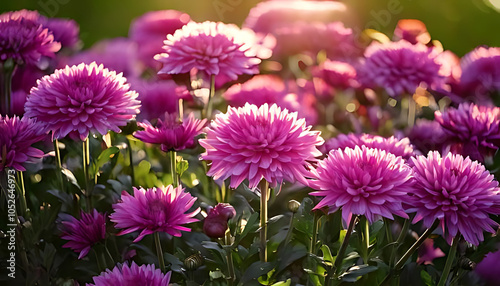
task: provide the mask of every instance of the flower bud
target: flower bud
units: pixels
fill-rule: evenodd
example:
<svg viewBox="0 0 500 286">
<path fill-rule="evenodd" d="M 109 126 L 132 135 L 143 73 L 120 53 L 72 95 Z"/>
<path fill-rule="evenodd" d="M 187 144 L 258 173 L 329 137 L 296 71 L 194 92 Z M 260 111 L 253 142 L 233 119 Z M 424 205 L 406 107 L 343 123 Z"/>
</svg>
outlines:
<svg viewBox="0 0 500 286">
<path fill-rule="evenodd" d="M 225 236 L 225 233 L 228 227 L 227 223 L 229 219 L 230 219 L 236 215 L 236 211 L 230 204 L 224 203 L 219 203 L 213 208 L 209 212 L 207 216 L 204 221 L 203 228 L 204 233 L 208 236 L 214 238 L 220 238 Z"/>
<path fill-rule="evenodd" d="M 300 206 L 300 203 L 298 201 L 294 200 L 290 200 L 288 203 L 288 210 L 292 211 L 290 212 L 296 213 L 298 210 Z"/>
</svg>

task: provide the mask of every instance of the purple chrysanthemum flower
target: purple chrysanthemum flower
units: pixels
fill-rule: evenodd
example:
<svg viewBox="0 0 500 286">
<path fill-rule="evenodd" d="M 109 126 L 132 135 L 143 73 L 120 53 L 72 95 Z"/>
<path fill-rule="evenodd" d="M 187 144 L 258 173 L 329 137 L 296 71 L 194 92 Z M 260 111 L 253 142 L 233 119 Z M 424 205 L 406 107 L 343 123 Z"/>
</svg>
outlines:
<svg viewBox="0 0 500 286">
<path fill-rule="evenodd" d="M 364 84 L 368 86 L 379 87 L 385 89 L 390 96 L 395 97 L 405 94 L 413 94 L 422 82 L 428 87 L 435 89 L 441 85 L 444 78 L 440 73 L 441 66 L 439 62 L 436 58 L 437 54 L 436 49 L 428 47 L 419 43 L 414 45 L 404 40 L 396 42 L 390 42 L 383 44 L 376 42 L 372 43 L 365 51 L 365 60 L 358 72 L 359 80 Z"/>
<path fill-rule="evenodd" d="M 206 123 L 206 119 L 200 120 L 195 118 L 192 112 L 180 123 L 177 117 L 177 114 L 170 114 L 166 113 L 163 121 L 159 118 L 155 127 L 149 121 L 141 122 L 137 122 L 138 126 L 145 129 L 142 131 L 136 131 L 134 134 L 135 137 L 146 143 L 157 144 L 161 144 L 161 150 L 166 152 L 175 150 L 178 151 L 195 147 L 195 137 L 203 132 L 202 130 Z"/>
<path fill-rule="evenodd" d="M 500 214 L 500 190 L 497 182 L 484 166 L 468 157 L 464 159 L 461 155 L 448 153 L 443 159 L 437 150 L 428 153 L 427 157 L 420 155 L 412 159 L 415 182 L 415 188 L 410 194 L 410 198 L 404 202 L 409 205 L 407 213 L 417 212 L 413 222 L 415 223 L 421 220 L 426 227 L 430 227 L 435 221 L 439 219 L 445 238 L 449 241 L 459 233 L 469 242 L 477 246 L 483 239 L 483 231 L 496 232 L 493 228 L 499 225 L 489 217 L 489 214 Z"/>
<path fill-rule="evenodd" d="M 161 10 L 148 12 L 134 19 L 130 26 L 129 35 L 131 40 L 137 43 L 137 57 L 147 66 L 158 70 L 161 66 L 159 62 L 154 60 L 154 56 L 163 52 L 163 42 L 167 34 L 174 34 L 175 31 L 191 21 L 189 14 L 174 10 Z"/>
<path fill-rule="evenodd" d="M 449 142 L 448 135 L 437 121 L 418 118 L 415 124 L 407 133 L 411 143 L 420 151 L 424 154 L 426 154 L 430 151 L 443 151 L 446 143 Z"/>
<path fill-rule="evenodd" d="M 18 171 L 25 171 L 23 164 L 31 161 L 37 158 L 41 158 L 45 155 L 43 151 L 31 146 L 33 144 L 43 140 L 46 136 L 41 125 L 33 120 L 26 117 L 20 119 L 16 116 L 9 118 L 8 116 L 4 117 L 0 116 L 0 171 L 2 171 L 6 168 L 13 168 Z"/>
<path fill-rule="evenodd" d="M 273 186 L 280 184 L 284 181 L 307 183 L 304 176 L 308 175 L 311 165 L 321 153 L 315 148 L 324 142 L 319 131 L 310 131 L 311 127 L 306 127 L 305 119 L 297 119 L 297 113 L 289 113 L 287 109 L 282 109 L 275 104 L 271 106 L 265 104 L 259 107 L 247 103 L 244 107 L 236 108 L 230 106 L 225 114 L 217 114 L 210 126 L 206 128 L 207 138 L 201 139 L 200 144 L 207 150 L 202 155 L 203 160 L 211 161 L 211 166 L 207 175 L 224 180 L 231 177 L 230 187 L 237 188 L 243 180 L 248 179 L 250 188 L 255 188 L 263 178 Z"/>
<path fill-rule="evenodd" d="M 312 174 L 313 179 L 310 184 L 316 191 L 309 194 L 324 197 L 313 209 L 320 209 L 327 206 L 330 213 L 342 208 L 342 215 L 345 221 L 349 221 L 349 217 L 354 214 L 363 215 L 371 222 L 375 221 L 383 217 L 393 219 L 393 214 L 408 218 L 401 205 L 412 187 L 411 174 L 411 169 L 402 158 L 382 150 L 356 146 L 354 149 L 349 148 L 333 150 L 329 153 L 327 158 L 320 162 L 317 168 Z"/>
<path fill-rule="evenodd" d="M 418 254 L 417 263 L 426 265 L 429 264 L 433 264 L 433 260 L 437 258 L 444 257 L 445 253 L 438 247 L 434 247 L 434 239 L 427 238 L 419 248 L 418 250 Z"/>
<path fill-rule="evenodd" d="M 356 69 L 350 64 L 346 62 L 336 61 L 332 61 L 328 60 L 324 62 L 313 71 L 314 75 L 324 80 L 328 84 L 332 87 L 342 89 L 355 88 L 359 86 L 359 84 L 356 79 Z"/>
<path fill-rule="evenodd" d="M 500 261 L 500 250 L 495 250 L 497 251 L 487 253 L 484 258 L 475 266 L 474 272 L 480 277 L 483 282 L 485 282 L 485 286 L 498 286 L 498 273 L 500 273 L 500 263 L 497 262 Z M 484 284 L 479 284 L 482 285 Z"/>
<path fill-rule="evenodd" d="M 93 276 L 93 284 L 85 284 L 88 286 L 113 286 L 117 285 L 124 286 L 135 286 L 139 285 L 150 286 L 168 286 L 170 281 L 171 272 L 165 273 L 167 274 L 162 273 L 160 269 L 156 269 L 154 265 L 143 265 L 139 266 L 133 261 L 129 267 L 128 264 L 119 264 L 111 270 L 107 269 L 98 276 Z"/>
<path fill-rule="evenodd" d="M 481 96 L 487 95 L 491 92 L 500 92 L 500 47 L 478 47 L 464 56 L 461 61 L 462 74 L 460 80 L 460 85 L 466 92 Z"/>
<path fill-rule="evenodd" d="M 106 215 L 101 213 L 100 213 L 95 209 L 90 213 L 86 213 L 82 211 L 80 215 L 80 220 L 68 214 L 60 214 L 61 221 L 59 227 L 62 232 L 61 238 L 69 241 L 62 247 L 70 248 L 75 252 L 79 253 L 78 259 L 81 259 L 87 255 L 93 245 L 105 239 L 106 233 Z"/>
<path fill-rule="evenodd" d="M 450 108 L 443 112 L 439 111 L 435 111 L 435 120 L 441 124 L 450 139 L 451 144 L 456 145 L 452 148 L 457 152 L 465 156 L 470 156 L 472 159 L 484 162 L 484 157 L 493 155 L 500 145 L 500 108 L 496 107 L 477 106 L 477 105 L 470 103 L 459 104 L 458 109 Z"/>
<path fill-rule="evenodd" d="M 141 231 L 138 237 L 134 239 L 134 243 L 142 240 L 144 236 L 156 232 L 165 232 L 173 236 L 181 237 L 181 231 L 191 231 L 184 224 L 198 221 L 194 216 L 201 210 L 198 208 L 190 213 L 186 213 L 193 205 L 196 200 L 180 186 L 175 188 L 170 185 L 165 187 L 145 189 L 141 188 L 138 189 L 134 187 L 134 194 L 133 196 L 125 191 L 122 192 L 121 201 L 113 205 L 114 212 L 110 216 L 111 221 L 116 223 L 116 229 L 123 229 L 118 235 L 123 235 L 137 231 Z"/>
<path fill-rule="evenodd" d="M 79 34 L 79 26 L 76 21 L 71 19 L 57 18 L 46 18 L 42 16 L 40 20 L 44 27 L 48 28 L 52 33 L 54 37 L 54 41 L 61 43 L 62 48 L 66 48 L 73 49 L 77 48 L 79 41 L 80 43 Z"/>
<path fill-rule="evenodd" d="M 331 150 L 349 148 L 353 149 L 357 146 L 365 146 L 369 148 L 376 148 L 388 152 L 397 156 L 401 156 L 404 159 L 408 159 L 415 154 L 413 147 L 408 138 L 398 138 L 393 136 L 386 138 L 377 135 L 365 134 L 355 134 L 352 133 L 348 134 L 339 134 L 337 137 L 329 139 L 325 144 L 325 153 L 327 153 Z"/>
<path fill-rule="evenodd" d="M 119 126 L 123 126 L 139 112 L 140 102 L 136 100 L 138 93 L 130 90 L 125 78 L 115 72 L 94 63 L 88 65 L 82 64 L 57 70 L 51 75 L 45 76 L 38 81 L 38 85 L 32 89 L 25 106 L 25 116 L 37 118 L 39 122 L 45 124 L 46 130 L 52 131 L 52 137 L 56 139 L 63 138 L 71 132 L 76 132 L 81 140 L 85 140 L 91 131 L 96 131 L 103 135 L 110 130 L 120 132 Z"/>
<path fill-rule="evenodd" d="M 0 62 L 4 62 L 11 58 L 17 65 L 29 64 L 36 65 L 42 56 L 54 57 L 56 52 L 60 50 L 61 46 L 60 42 L 55 42 L 52 32 L 38 22 L 39 13 L 33 11 L 21 10 L 0 15 Z"/>
<path fill-rule="evenodd" d="M 164 52 L 155 56 L 155 59 L 163 63 L 163 68 L 158 72 L 161 74 L 173 74 L 188 73 L 194 68 L 207 74 L 212 75 L 224 75 L 233 80 L 237 79 L 238 75 L 245 74 L 254 74 L 258 73 L 258 65 L 261 60 L 256 57 L 256 52 L 252 46 L 256 38 L 249 30 L 243 31 L 236 26 L 237 25 L 211 22 L 198 23 L 192 22 L 187 24 L 177 31 L 172 35 L 167 35 L 167 40 L 164 41 Z"/>
<path fill-rule="evenodd" d="M 266 103 L 270 104 L 277 103 L 283 100 L 286 95 L 285 84 L 281 78 L 273 75 L 256 75 L 251 79 L 241 84 L 236 84 L 232 86 L 223 94 L 223 98 L 227 101 L 228 104 L 234 107 L 238 107 L 243 106 L 247 103 L 253 104 L 259 106 Z"/>
</svg>

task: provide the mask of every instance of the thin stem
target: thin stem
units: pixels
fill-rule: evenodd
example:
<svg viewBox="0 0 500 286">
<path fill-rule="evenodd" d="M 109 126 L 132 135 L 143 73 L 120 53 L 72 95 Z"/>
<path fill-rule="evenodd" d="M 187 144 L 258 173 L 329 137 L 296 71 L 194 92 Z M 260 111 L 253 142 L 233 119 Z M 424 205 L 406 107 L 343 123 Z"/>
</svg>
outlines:
<svg viewBox="0 0 500 286">
<path fill-rule="evenodd" d="M 21 214 L 26 220 L 29 210 L 27 204 L 25 190 L 24 180 L 23 171 L 17 171 L 17 175 L 19 183 L 19 189 L 20 193 L 19 197 L 21 209 Z"/>
<path fill-rule="evenodd" d="M 83 141 L 82 145 L 83 153 L 83 164 L 84 176 L 85 192 L 87 211 L 91 212 L 90 211 L 92 208 L 92 200 L 91 187 L 89 175 L 90 160 L 89 143 L 89 137 L 88 137 Z"/>
<path fill-rule="evenodd" d="M 400 246 L 405 239 L 407 235 L 411 222 L 413 219 L 413 215 L 411 215 L 409 219 L 405 219 L 400 233 L 397 239 L 395 244 L 392 246 L 392 250 L 389 262 L 389 266 L 391 269 L 393 265 L 394 265 L 397 252 Z"/>
<path fill-rule="evenodd" d="M 225 181 L 222 181 L 222 184 L 220 188 L 221 194 L 221 202 L 225 202 L 227 197 L 226 191 L 226 186 Z"/>
<path fill-rule="evenodd" d="M 293 222 L 295 214 L 293 211 L 292 213 L 289 224 L 289 229 L 288 227 L 287 234 L 285 240 L 285 245 L 288 244 L 291 238 L 293 231 Z"/>
<path fill-rule="evenodd" d="M 386 234 L 386 239 L 388 244 L 393 243 L 393 240 L 391 228 L 389 219 L 388 219 L 384 217 L 383 219 L 384 223 L 384 226 Z"/>
<path fill-rule="evenodd" d="M 416 111 L 416 103 L 413 99 L 413 97 L 414 96 L 410 95 L 408 97 L 408 127 L 413 127 L 414 123 L 415 123 Z"/>
<path fill-rule="evenodd" d="M 96 259 L 98 270 L 98 272 L 100 272 L 104 270 L 104 268 L 105 266 L 106 268 L 106 264 L 104 261 L 104 267 L 103 266 L 102 256 L 99 255 L 95 249 L 94 248 L 94 252 Z"/>
<path fill-rule="evenodd" d="M 267 262 L 267 231 L 268 209 L 268 193 L 269 185 L 267 181 L 264 179 L 260 182 L 259 187 L 261 192 L 260 201 L 260 227 L 261 225 L 260 232 L 260 258 L 262 262 Z"/>
<path fill-rule="evenodd" d="M 358 216 L 353 214 L 349 223 L 347 232 L 345 236 L 334 263 L 335 270 L 334 277 L 334 278 L 338 278 L 342 264 L 343 259 L 352 233 L 355 225 L 358 218 Z"/>
<path fill-rule="evenodd" d="M 368 257 L 369 252 L 368 252 L 370 244 L 369 225 L 369 223 L 366 217 L 362 217 L 361 220 L 362 233 L 362 237 L 363 241 L 362 242 L 363 248 L 362 252 L 363 256 L 363 260 L 365 264 L 368 264 Z"/>
<path fill-rule="evenodd" d="M 443 272 L 437 286 L 444 286 L 448 278 L 454 259 L 456 255 L 457 249 L 459 242 L 460 238 L 460 234 L 457 234 L 453 239 L 450 251 L 447 258 Z"/>
<path fill-rule="evenodd" d="M 159 266 L 162 272 L 164 273 L 165 271 L 165 265 L 163 253 L 160 240 L 159 233 L 160 232 L 155 232 L 154 235 L 155 244 L 156 248 L 157 255 L 159 262 Z"/>
<path fill-rule="evenodd" d="M 56 139 L 52 142 L 54 143 L 54 147 L 56 159 L 56 167 L 57 177 L 60 184 L 61 191 L 65 192 L 65 185 L 62 174 L 62 170 L 61 156 L 58 139 Z"/>
<path fill-rule="evenodd" d="M 172 184 L 174 188 L 178 186 L 179 185 L 177 173 L 177 167 L 176 156 L 177 158 L 176 151 L 171 150 L 173 151 L 169 151 L 171 167 L 172 179 Z"/>
<path fill-rule="evenodd" d="M 439 220 L 436 220 L 431 227 L 426 230 L 422 235 L 410 248 L 396 264 L 395 267 L 396 271 L 399 271 L 403 267 L 405 263 L 408 259 L 420 246 L 438 226 L 439 224 Z"/>
<path fill-rule="evenodd" d="M 311 254 L 315 254 L 316 253 L 316 249 L 315 249 L 317 242 L 317 235 L 318 230 L 319 220 L 320 214 L 319 216 L 318 211 L 316 211 L 314 212 L 313 231 L 310 246 L 310 252 Z M 292 221 L 293 223 L 293 220 Z"/>
<path fill-rule="evenodd" d="M 206 110 L 206 117 L 209 119 L 211 119 L 212 115 L 212 104 L 213 106 L 212 98 L 214 97 L 215 89 L 215 75 L 212 74 L 210 77 L 210 88 L 207 105 Z"/>
<path fill-rule="evenodd" d="M 179 116 L 178 118 L 181 123 L 183 119 L 184 110 L 183 112 L 183 100 L 184 99 L 180 98 L 178 100 L 178 116 Z"/>
<path fill-rule="evenodd" d="M 129 158 L 131 171 L 131 178 L 132 186 L 135 186 L 135 170 L 133 160 L 133 153 L 132 149 L 131 142 L 126 136 L 126 143 L 127 145 Z"/>
<path fill-rule="evenodd" d="M 225 248 L 228 266 L 229 278 L 229 285 L 233 285 L 234 281 L 236 278 L 234 268 L 234 264 L 232 256 L 232 248 L 230 247 L 231 243 L 231 233 L 228 231 L 226 231 L 225 238 L 225 242 L 226 246 L 223 248 Z"/>
</svg>

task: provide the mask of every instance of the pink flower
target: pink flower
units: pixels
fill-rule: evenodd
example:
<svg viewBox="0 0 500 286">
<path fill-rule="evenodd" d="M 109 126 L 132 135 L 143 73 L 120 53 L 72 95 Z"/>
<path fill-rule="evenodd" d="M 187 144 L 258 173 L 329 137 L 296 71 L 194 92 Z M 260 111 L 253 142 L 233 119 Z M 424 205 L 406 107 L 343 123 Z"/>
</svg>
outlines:
<svg viewBox="0 0 500 286">
<path fill-rule="evenodd" d="M 357 146 L 353 149 L 349 148 L 333 150 L 329 153 L 327 158 L 319 162 L 317 169 L 312 174 L 313 179 L 309 184 L 316 190 L 309 195 L 324 197 L 313 209 L 320 209 L 328 206 L 330 214 L 342 207 L 342 216 L 347 222 L 352 214 L 364 215 L 371 223 L 383 217 L 393 219 L 394 214 L 407 218 L 407 214 L 403 210 L 402 204 L 412 187 L 412 175 L 410 167 L 406 165 L 403 159 L 385 151 L 364 146 Z"/>
<path fill-rule="evenodd" d="M 224 237 L 226 231 L 228 227 L 228 220 L 235 216 L 236 212 L 234 208 L 229 204 L 227 203 L 218 203 L 215 207 L 210 209 L 207 216 L 204 221 L 203 226 L 203 232 L 208 236 L 214 238 L 219 238 Z"/>
<path fill-rule="evenodd" d="M 341 89 L 356 88 L 360 85 L 359 84 L 356 79 L 356 69 L 350 64 L 346 62 L 336 61 L 332 61 L 328 60 L 324 62 L 313 71 L 314 75 L 318 77 L 323 79 L 326 83 L 335 88 Z"/>
<path fill-rule="evenodd" d="M 287 109 L 282 109 L 275 104 L 269 107 L 266 103 L 259 107 L 247 103 L 244 107 L 236 108 L 230 106 L 225 114 L 217 114 L 210 126 L 206 128 L 207 138 L 201 139 L 200 143 L 207 151 L 201 155 L 203 160 L 211 161 L 211 166 L 207 175 L 224 180 L 231 177 L 230 187 L 235 188 L 248 178 L 250 188 L 255 188 L 263 178 L 273 186 L 280 184 L 284 181 L 307 183 L 305 179 L 312 162 L 316 161 L 315 157 L 321 155 L 316 146 L 322 145 L 323 141 L 318 131 L 310 131 L 311 127 L 306 127 L 305 119 L 297 119 L 297 113 L 289 113 Z"/>
<path fill-rule="evenodd" d="M 485 286 L 494 286 L 498 285 L 498 273 L 500 273 L 500 263 L 497 262 L 500 260 L 500 250 L 495 250 L 497 251 L 487 253 L 484 258 L 475 266 L 474 272 L 480 276 L 482 281 L 486 282 Z"/>
<path fill-rule="evenodd" d="M 85 284 L 88 286 L 112 286 L 116 285 L 125 286 L 135 286 L 139 285 L 150 286 L 168 286 L 170 281 L 171 272 L 165 273 L 167 274 L 162 273 L 160 269 L 156 269 L 154 265 L 143 265 L 139 266 L 133 261 L 129 267 L 128 264 L 119 264 L 112 270 L 107 269 L 98 276 L 94 276 L 93 279 L 94 284 Z"/>
<path fill-rule="evenodd" d="M 161 10 L 148 12 L 134 19 L 130 25 L 129 38 L 137 44 L 137 50 L 138 58 L 147 66 L 157 70 L 161 68 L 161 64 L 157 61 L 154 60 L 154 56 L 163 52 L 162 46 L 166 35 L 173 34 L 176 30 L 181 28 L 191 20 L 189 15 L 180 11 L 172 10 Z"/>
<path fill-rule="evenodd" d="M 460 80 L 460 84 L 468 96 L 489 96 L 489 94 L 500 91 L 500 47 L 477 47 L 477 48 L 465 55 L 461 60 L 462 74 Z"/>
<path fill-rule="evenodd" d="M 434 120 L 421 119 L 417 119 L 415 124 L 407 133 L 411 143 L 420 151 L 424 154 L 434 150 L 442 152 L 444 150 L 445 144 L 449 142 L 449 136 L 444 130 L 438 122 Z"/>
<path fill-rule="evenodd" d="M 425 156 L 418 156 L 412 159 L 415 182 L 415 190 L 409 193 L 410 197 L 406 202 L 409 206 L 407 210 L 408 213 L 417 212 L 413 222 L 415 223 L 421 220 L 426 227 L 430 227 L 438 219 L 444 235 L 449 242 L 458 234 L 463 235 L 464 239 L 477 246 L 483 239 L 483 231 L 494 233 L 498 224 L 489 217 L 490 214 L 500 215 L 500 191 L 498 183 L 490 173 L 479 163 L 455 154 L 448 153 L 443 159 L 438 152 L 434 151 Z"/>
<path fill-rule="evenodd" d="M 435 240 L 427 238 L 419 248 L 418 250 L 418 254 L 417 263 L 426 265 L 428 264 L 432 264 L 432 261 L 437 258 L 444 257 L 445 253 L 438 247 L 434 247 L 434 241 Z"/>
<path fill-rule="evenodd" d="M 43 151 L 31 146 L 33 144 L 43 140 L 46 136 L 43 131 L 43 126 L 33 120 L 24 117 L 20 119 L 16 116 L 9 118 L 8 116 L 4 117 L 0 116 L 0 171 L 2 171 L 6 168 L 13 168 L 18 171 L 25 171 L 24 163 L 30 162 L 37 158 L 41 158 L 45 155 Z"/>
<path fill-rule="evenodd" d="M 173 236 L 181 237 L 181 231 L 191 231 L 184 224 L 198 221 L 194 216 L 201 210 L 198 208 L 190 213 L 186 213 L 193 205 L 196 200 L 196 198 L 185 192 L 181 186 L 174 188 L 170 185 L 165 187 L 145 189 L 142 188 L 138 189 L 134 187 L 134 194 L 133 196 L 125 191 L 122 192 L 121 201 L 113 205 L 114 212 L 110 216 L 111 221 L 116 223 L 115 227 L 122 230 L 118 235 L 123 235 L 137 231 L 141 231 L 138 237 L 134 239 L 134 243 L 142 240 L 144 236 L 156 232 L 165 232 Z"/>
<path fill-rule="evenodd" d="M 424 84 L 428 87 L 435 89 L 442 85 L 444 77 L 440 72 L 441 66 L 439 62 L 436 58 L 437 54 L 436 49 L 431 48 L 419 43 L 414 45 L 404 40 L 396 42 L 390 42 L 383 44 L 376 42 L 372 43 L 365 51 L 365 61 L 358 72 L 360 81 L 367 86 L 380 87 L 384 89 L 392 97 L 396 97 L 406 93 L 412 95 L 420 84 Z"/>
<path fill-rule="evenodd" d="M 164 52 L 155 56 L 155 59 L 163 63 L 163 68 L 158 72 L 161 74 L 173 74 L 188 73 L 194 68 L 207 74 L 212 75 L 224 75 L 233 80 L 237 79 L 238 75 L 245 74 L 254 74 L 258 73 L 258 65 L 261 60 L 256 57 L 256 52 L 252 47 L 256 38 L 249 30 L 243 31 L 236 26 L 237 25 L 211 22 L 198 23 L 192 22 L 187 24 L 177 31 L 172 35 L 167 35 L 167 40 L 164 41 Z"/>
<path fill-rule="evenodd" d="M 167 113 L 164 120 L 158 119 L 156 127 L 147 121 L 138 123 L 138 126 L 144 128 L 144 131 L 135 131 L 134 136 L 144 142 L 154 144 L 161 144 L 161 150 L 166 152 L 174 150 L 178 151 L 189 148 L 193 148 L 195 145 L 195 137 L 203 132 L 202 130 L 206 123 L 206 119 L 201 120 L 195 119 L 193 113 L 191 113 L 181 122 L 178 121 L 176 114 L 169 114 Z"/>
<path fill-rule="evenodd" d="M 9 59 L 13 60 L 15 64 L 21 65 L 26 64 L 36 65 L 42 56 L 54 57 L 56 52 L 60 50 L 61 46 L 60 42 L 54 42 L 54 37 L 52 33 L 38 22 L 39 13 L 33 11 L 21 10 L 0 15 L 0 62 L 4 62 Z"/>
<path fill-rule="evenodd" d="M 78 259 L 81 259 L 87 255 L 93 245 L 105 239 L 106 233 L 106 216 L 93 209 L 92 213 L 85 213 L 82 211 L 79 219 L 67 214 L 61 214 L 59 215 L 62 220 L 59 227 L 62 232 L 61 238 L 69 241 L 62 247 L 69 248 L 80 254 L 79 255 Z"/>
<path fill-rule="evenodd" d="M 430 43 L 431 37 L 427 30 L 426 25 L 422 21 L 414 19 L 402 19 L 398 21 L 396 28 L 394 32 L 394 41 L 405 40 L 411 43 L 411 44 L 415 44 L 420 43 L 425 44 Z"/>
<path fill-rule="evenodd" d="M 140 102 L 136 100 L 138 93 L 130 90 L 125 78 L 95 63 L 88 65 L 82 64 L 57 70 L 51 75 L 45 76 L 39 81 L 37 86 L 32 89 L 25 106 L 25 116 L 37 118 L 38 121 L 45 125 L 46 130 L 52 131 L 52 137 L 56 139 L 62 138 L 74 131 L 82 141 L 92 132 L 96 131 L 103 135 L 110 130 L 120 132 L 119 126 L 123 126 L 139 112 Z"/>
</svg>

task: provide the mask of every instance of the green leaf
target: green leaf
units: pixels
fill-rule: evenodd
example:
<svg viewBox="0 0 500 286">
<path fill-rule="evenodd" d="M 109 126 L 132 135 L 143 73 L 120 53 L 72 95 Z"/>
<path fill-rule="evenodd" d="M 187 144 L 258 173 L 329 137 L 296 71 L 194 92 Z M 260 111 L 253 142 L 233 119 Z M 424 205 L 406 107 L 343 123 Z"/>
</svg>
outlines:
<svg viewBox="0 0 500 286">
<path fill-rule="evenodd" d="M 118 147 L 113 146 L 106 149 L 101 152 L 94 164 L 94 171 L 93 175 L 99 174 L 98 173 L 99 169 L 105 164 L 120 151 Z"/>
<path fill-rule="evenodd" d="M 377 270 L 378 268 L 375 266 L 370 266 L 366 264 L 362 265 L 354 266 L 348 269 L 344 274 L 339 277 L 342 281 L 349 282 L 356 282 L 358 278 L 364 275 Z"/>
<path fill-rule="evenodd" d="M 314 206 L 313 200 L 307 197 L 302 200 L 302 201 L 297 213 L 296 213 L 294 217 L 293 224 L 294 228 L 303 233 L 307 235 L 309 238 L 312 237 L 312 233 L 314 218 L 312 211 L 312 209 Z"/>
<path fill-rule="evenodd" d="M 68 181 L 79 189 L 81 189 L 81 188 L 78 183 L 76 178 L 72 172 L 69 169 L 63 168 L 61 171 L 64 176 L 66 176 L 66 177 Z"/>
<path fill-rule="evenodd" d="M 291 279 L 289 279 L 285 281 L 281 281 L 273 284 L 270 286 L 289 286 L 291 283 Z"/>
<path fill-rule="evenodd" d="M 423 270 L 420 273 L 420 275 L 422 279 L 425 284 L 425 285 L 430 286 L 434 286 L 434 283 L 432 278 L 430 274 L 427 272 Z"/>
<path fill-rule="evenodd" d="M 334 259 L 331 253 L 330 248 L 326 245 L 322 245 L 321 248 L 321 250 L 323 254 L 323 259 L 326 265 L 331 266 L 333 266 Z"/>
<path fill-rule="evenodd" d="M 258 278 L 261 276 L 266 274 L 274 268 L 274 263 L 268 262 L 263 262 L 257 261 L 250 265 L 245 272 L 242 277 L 240 281 L 240 283 L 244 284 L 250 281 Z"/>
<path fill-rule="evenodd" d="M 244 229 L 240 235 L 239 236 L 239 240 L 243 239 L 243 238 L 251 232 L 256 232 L 259 227 L 259 213 L 255 212 L 257 213 L 253 213 L 248 219 Z"/>
<path fill-rule="evenodd" d="M 183 176 L 181 175 L 188 169 L 189 165 L 188 161 L 183 159 L 183 157 L 181 156 L 177 156 L 176 161 L 177 165 L 176 167 L 176 171 L 179 176 Z"/>
</svg>

